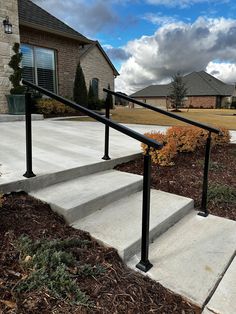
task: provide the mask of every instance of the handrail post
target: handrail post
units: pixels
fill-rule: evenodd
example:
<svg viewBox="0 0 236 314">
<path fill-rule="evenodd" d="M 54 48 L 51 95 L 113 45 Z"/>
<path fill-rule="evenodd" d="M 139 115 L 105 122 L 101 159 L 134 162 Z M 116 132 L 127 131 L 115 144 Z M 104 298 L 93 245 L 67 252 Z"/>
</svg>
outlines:
<svg viewBox="0 0 236 314">
<path fill-rule="evenodd" d="M 197 214 L 204 217 L 207 217 L 209 213 L 209 212 L 207 208 L 207 201 L 208 185 L 208 181 L 209 165 L 210 157 L 211 139 L 211 132 L 209 132 L 208 135 L 206 143 L 205 152 L 205 159 L 204 168 L 203 185 L 202 196 L 201 207 L 201 211 Z"/>
<path fill-rule="evenodd" d="M 142 215 L 142 229 L 141 250 L 141 258 L 140 262 L 136 265 L 137 268 L 145 272 L 146 272 L 153 266 L 150 262 L 148 258 L 149 248 L 149 232 L 150 210 L 150 188 L 151 182 L 150 184 L 151 178 L 151 157 L 149 153 L 150 148 L 149 146 L 144 156 L 144 164 L 143 185 L 143 194 Z"/>
<path fill-rule="evenodd" d="M 27 92 L 25 94 L 25 116 L 26 136 L 26 171 L 24 175 L 23 176 L 27 178 L 34 177 L 35 175 L 32 170 L 32 140 L 31 113 L 31 93 Z"/>
<path fill-rule="evenodd" d="M 105 128 L 105 139 L 104 152 L 104 156 L 101 158 L 104 160 L 110 160 L 111 158 L 109 156 L 109 127 L 106 123 Z M 108 99 L 108 95 L 107 93 L 106 102 L 105 100 L 105 105 L 106 109 L 105 116 L 107 119 L 110 119 L 110 105 Z"/>
</svg>

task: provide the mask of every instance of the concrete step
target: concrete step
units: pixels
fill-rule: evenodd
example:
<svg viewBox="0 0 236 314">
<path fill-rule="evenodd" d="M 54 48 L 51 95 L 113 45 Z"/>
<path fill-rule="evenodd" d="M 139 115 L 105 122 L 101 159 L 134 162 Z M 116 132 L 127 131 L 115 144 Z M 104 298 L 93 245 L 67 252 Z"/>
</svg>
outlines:
<svg viewBox="0 0 236 314">
<path fill-rule="evenodd" d="M 51 208 L 63 216 L 68 223 L 72 223 L 77 220 L 82 218 L 107 205 L 114 201 L 138 191 L 142 190 L 142 183 L 143 179 L 142 176 L 125 173 L 114 170 L 109 170 L 81 177 L 68 181 L 52 185 L 45 188 L 30 192 L 29 194 L 49 204 Z"/>
<path fill-rule="evenodd" d="M 142 207 L 142 192 L 138 192 L 110 204 L 100 210 L 95 212 L 91 215 L 79 220 L 72 224 L 73 227 L 87 231 L 94 237 L 102 242 L 106 245 L 116 248 L 121 257 L 126 261 L 132 256 L 140 250 L 141 237 Z M 158 236 L 164 232 L 190 211 L 193 207 L 193 200 L 172 194 L 156 190 L 151 190 L 150 221 L 150 240 L 152 241 Z"/>
<path fill-rule="evenodd" d="M 14 179 L 13 181 L 12 176 L 6 176 L 5 179 L 1 178 L 0 181 L 0 191 L 3 193 L 8 193 L 21 190 L 27 192 L 44 188 L 54 184 L 66 181 L 87 175 L 95 173 L 112 169 L 117 165 L 123 163 L 127 162 L 136 158 L 142 154 L 139 153 L 137 154 L 132 154 L 122 157 L 112 159 L 107 161 L 103 160 L 96 162 L 89 163 L 89 162 L 84 165 L 78 167 L 68 168 L 64 170 L 58 171 L 48 171 L 48 169 L 44 169 L 46 173 L 38 175 L 34 170 L 36 176 L 28 179 L 22 176 L 26 169 L 22 168 L 22 173 L 13 175 Z"/>
<path fill-rule="evenodd" d="M 210 215 L 206 218 L 198 216 L 196 211 L 193 211 L 189 214 L 152 243 L 149 248 L 150 256 L 150 261 L 154 266 L 146 274 L 159 283 L 201 307 L 204 306 L 224 274 L 235 255 L 236 243 L 236 225 L 235 221 Z M 222 292 L 232 291 L 233 295 L 230 300 L 235 301 L 235 264 L 232 271 L 218 287 L 218 296 L 223 296 Z M 220 310 L 225 307 L 225 310 L 227 304 L 221 299 L 223 303 L 216 302 L 217 296 L 217 289 L 216 296 L 212 298 L 207 307 Z M 136 255 L 127 263 L 131 268 L 136 269 L 135 267 L 141 256 Z M 233 310 L 228 312 L 213 311 L 214 313 L 231 314 L 236 313 L 234 304 Z"/>
<path fill-rule="evenodd" d="M 236 313 L 236 303 L 235 299 L 236 295 L 236 258 L 234 258 L 234 259 L 229 267 L 226 272 L 222 280 L 219 284 L 217 288 L 209 302 L 206 306 L 204 312 L 203 310 L 203 314 L 212 313 L 225 314 L 229 314 Z"/>
</svg>

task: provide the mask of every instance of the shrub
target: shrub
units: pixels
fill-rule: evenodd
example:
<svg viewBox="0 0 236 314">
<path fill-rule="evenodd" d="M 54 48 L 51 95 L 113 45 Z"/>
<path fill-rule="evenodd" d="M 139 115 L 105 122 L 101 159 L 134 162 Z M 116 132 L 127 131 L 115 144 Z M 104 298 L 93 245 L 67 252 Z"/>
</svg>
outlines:
<svg viewBox="0 0 236 314">
<path fill-rule="evenodd" d="M 153 132 L 149 133 L 145 133 L 144 135 L 154 140 L 155 140 L 164 145 L 162 149 L 161 150 L 157 150 L 157 149 L 151 147 L 149 153 L 153 162 L 163 166 L 169 166 L 173 165 L 173 164 L 172 160 L 177 153 L 175 140 L 174 142 L 173 140 L 167 141 L 166 135 L 160 132 Z M 142 143 L 141 145 L 144 155 L 147 151 L 148 147 L 147 145 Z"/>
<path fill-rule="evenodd" d="M 221 133 L 222 134 L 216 135 L 218 134 L 212 134 L 212 139 L 213 145 L 221 145 L 228 144 L 230 141 L 231 136 L 228 129 L 227 129 L 223 127 L 217 127 L 220 129 Z"/>
<path fill-rule="evenodd" d="M 195 151 L 197 147 L 200 147 L 204 145 L 206 137 L 207 137 L 207 133 L 202 130 L 202 129 L 190 126 L 176 126 L 169 128 L 166 133 L 167 141 L 171 139 L 173 139 L 176 143 L 177 151 L 180 152 L 191 152 Z"/>
<path fill-rule="evenodd" d="M 86 295 L 79 289 L 77 281 L 73 278 L 80 276 L 96 276 L 105 272 L 105 268 L 100 265 L 93 266 L 89 264 L 82 264 L 77 262 L 75 256 L 68 250 L 78 247 L 82 249 L 86 247 L 90 242 L 86 240 L 82 240 L 74 238 L 62 240 L 52 240 L 44 239 L 33 242 L 28 236 L 21 236 L 16 243 L 17 246 L 20 252 L 21 264 L 24 270 L 28 272 L 28 275 L 23 278 L 14 288 L 18 293 L 41 289 L 45 289 L 52 295 L 57 298 L 62 299 L 70 303 L 74 303 L 87 305 L 91 305 L 91 303 Z"/>
<path fill-rule="evenodd" d="M 80 105 L 87 107 L 88 105 L 88 94 L 87 90 L 86 85 L 84 74 L 82 69 L 80 63 L 78 63 L 75 76 L 73 92 L 73 97 L 74 101 Z"/>
<path fill-rule="evenodd" d="M 166 134 L 158 132 L 145 133 L 144 135 L 159 142 L 163 144 L 163 148 L 159 150 L 151 148 L 149 153 L 151 156 L 153 162 L 158 164 L 162 166 L 170 166 L 174 164 L 173 159 L 178 152 L 194 152 L 198 148 L 202 147 L 205 145 L 208 134 L 208 132 L 202 129 L 196 127 L 190 126 L 173 126 L 167 130 Z M 220 135 L 212 134 L 212 145 L 221 145 L 229 143 L 230 139 L 229 131 L 225 128 L 218 128 L 222 131 Z M 144 154 L 147 152 L 147 145 L 141 143 L 141 147 Z"/>
<path fill-rule="evenodd" d="M 47 99 L 43 98 L 45 99 L 41 99 L 36 103 L 36 107 L 37 113 L 40 113 L 45 115 L 56 114 L 58 115 L 68 113 L 76 113 L 77 110 L 74 109 L 61 103 L 60 102 L 53 99 Z"/>
<path fill-rule="evenodd" d="M 208 196 L 208 200 L 220 203 L 223 202 L 229 203 L 236 204 L 236 192 L 235 188 L 226 185 L 218 184 L 210 184 L 209 187 Z"/>
</svg>

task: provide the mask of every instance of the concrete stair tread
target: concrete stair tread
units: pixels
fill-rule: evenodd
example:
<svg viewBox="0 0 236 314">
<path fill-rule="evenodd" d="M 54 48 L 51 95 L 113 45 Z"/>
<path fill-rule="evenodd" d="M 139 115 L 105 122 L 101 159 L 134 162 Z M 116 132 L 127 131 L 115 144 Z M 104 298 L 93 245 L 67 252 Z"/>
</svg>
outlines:
<svg viewBox="0 0 236 314">
<path fill-rule="evenodd" d="M 64 216 L 65 219 L 70 223 L 76 219 L 78 219 L 106 205 L 114 199 L 115 200 L 134 191 L 136 192 L 142 188 L 142 176 L 125 173 L 114 170 L 109 170 L 96 173 L 90 175 L 81 177 L 71 180 L 55 184 L 36 191 L 31 191 L 30 194 L 35 197 L 50 204 L 52 208 Z M 83 212 L 82 216 L 80 214 L 78 208 L 80 208 Z M 76 218 L 76 210 L 79 216 Z M 69 216 L 73 211 L 73 215 Z"/>
<path fill-rule="evenodd" d="M 149 250 L 149 260 L 154 266 L 146 273 L 153 279 L 159 282 L 164 286 L 177 293 L 178 293 L 199 306 L 203 306 L 209 296 L 217 283 L 221 278 L 235 254 L 236 242 L 236 225 L 235 221 L 230 220 L 210 215 L 206 218 L 198 216 L 196 210 L 190 213 L 151 244 Z M 140 258 L 137 254 L 128 262 L 128 266 L 134 269 Z"/>
<path fill-rule="evenodd" d="M 92 236 L 101 241 L 105 244 L 113 247 L 117 249 L 122 258 L 126 260 L 136 253 L 140 248 L 140 247 L 142 212 L 142 192 L 137 192 L 111 204 L 85 218 L 79 220 L 72 224 L 73 227 L 90 232 Z M 162 233 L 185 215 L 189 210 L 193 208 L 193 202 L 191 199 L 156 190 L 151 190 L 150 219 L 150 238 L 154 238 Z"/>
</svg>

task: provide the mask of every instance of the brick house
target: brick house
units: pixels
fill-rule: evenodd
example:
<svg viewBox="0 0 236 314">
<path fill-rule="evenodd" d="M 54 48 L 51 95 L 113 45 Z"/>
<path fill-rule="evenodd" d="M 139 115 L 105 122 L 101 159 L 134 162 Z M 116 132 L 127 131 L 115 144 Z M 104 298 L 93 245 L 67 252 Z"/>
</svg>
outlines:
<svg viewBox="0 0 236 314">
<path fill-rule="evenodd" d="M 198 72 L 193 72 L 183 77 L 183 80 L 186 85 L 188 91 L 187 96 L 185 102 L 185 107 L 202 108 L 222 108 L 229 105 L 231 102 L 235 92 L 235 88 L 234 85 L 230 85 L 223 82 L 217 79 L 213 76 L 209 74 L 204 71 Z M 171 82 L 170 84 L 160 85 L 151 85 L 131 95 L 131 97 L 157 107 L 164 108 L 168 107 L 168 99 L 167 97 L 170 92 Z"/>
<path fill-rule="evenodd" d="M 80 62 L 85 76 L 86 84 L 88 90 L 90 82 L 100 99 L 104 99 L 103 87 L 108 88 L 108 83 L 113 91 L 114 87 L 114 79 L 119 74 L 101 46 L 99 42 L 90 40 L 41 8 L 29 0 L 9 0 L 1 4 L 0 17 L 3 21 L 7 15 L 10 21 L 13 25 L 13 34 L 4 34 L 3 26 L 0 29 L 0 69 L 2 70 L 0 76 L 0 113 L 7 113 L 7 108 L 5 96 L 9 92 L 11 84 L 8 79 L 10 72 L 8 65 L 9 60 L 12 53 L 11 48 L 15 42 L 20 42 L 23 55 L 22 65 L 24 78 L 63 96 L 68 97 L 72 97 L 75 73 L 78 62 Z"/>
</svg>

